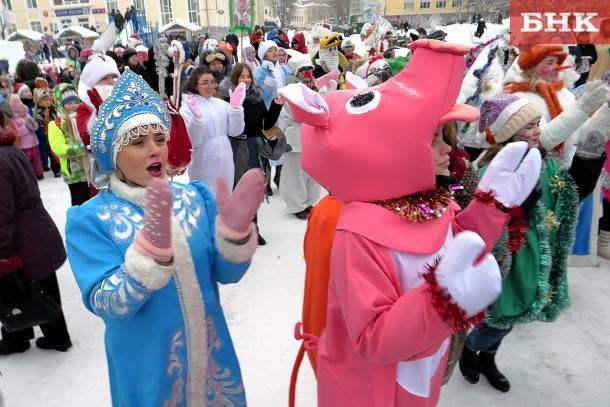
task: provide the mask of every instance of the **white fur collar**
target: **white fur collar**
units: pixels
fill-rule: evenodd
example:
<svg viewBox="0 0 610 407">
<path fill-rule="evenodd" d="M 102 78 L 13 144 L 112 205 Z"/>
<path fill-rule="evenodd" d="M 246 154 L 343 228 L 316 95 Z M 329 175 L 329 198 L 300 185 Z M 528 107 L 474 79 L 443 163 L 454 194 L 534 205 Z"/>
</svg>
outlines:
<svg viewBox="0 0 610 407">
<path fill-rule="evenodd" d="M 146 199 L 146 188 L 140 187 L 131 186 L 123 182 L 114 174 L 111 174 L 110 180 L 109 189 L 116 195 L 130 202 L 140 206 L 143 208 L 145 207 Z"/>
</svg>

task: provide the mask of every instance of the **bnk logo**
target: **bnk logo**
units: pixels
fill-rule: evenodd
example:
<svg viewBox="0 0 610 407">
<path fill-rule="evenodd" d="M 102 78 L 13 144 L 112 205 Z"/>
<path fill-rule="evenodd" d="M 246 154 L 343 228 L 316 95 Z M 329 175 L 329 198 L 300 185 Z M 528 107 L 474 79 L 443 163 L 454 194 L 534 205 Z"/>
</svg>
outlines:
<svg viewBox="0 0 610 407">
<path fill-rule="evenodd" d="M 516 46 L 539 44 L 562 44 L 593 43 L 606 44 L 610 43 L 610 8 L 607 0 L 511 0 L 510 15 L 510 21 L 511 43 Z"/>
</svg>

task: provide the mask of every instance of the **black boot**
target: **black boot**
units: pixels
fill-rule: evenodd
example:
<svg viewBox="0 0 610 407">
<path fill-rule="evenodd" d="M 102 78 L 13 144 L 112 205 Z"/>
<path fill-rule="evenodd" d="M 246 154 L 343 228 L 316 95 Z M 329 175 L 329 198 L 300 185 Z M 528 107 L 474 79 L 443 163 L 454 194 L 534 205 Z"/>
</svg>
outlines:
<svg viewBox="0 0 610 407">
<path fill-rule="evenodd" d="M 50 350 L 55 350 L 65 352 L 73 346 L 69 338 L 66 340 L 60 342 L 56 341 L 49 340 L 49 338 L 45 337 L 41 337 L 36 340 L 36 346 L 41 349 Z"/>
<path fill-rule="evenodd" d="M 267 184 L 266 189 L 266 194 L 269 196 L 273 196 L 274 192 L 273 194 L 273 191 L 271 187 L 271 183 Z"/>
<path fill-rule="evenodd" d="M 499 371 L 495 363 L 495 352 L 479 352 L 479 367 L 480 373 L 484 375 L 487 379 L 490 385 L 496 389 L 502 392 L 508 392 L 510 389 L 510 384 L 506 377 Z"/>
<path fill-rule="evenodd" d="M 0 342 L 0 355 L 4 356 L 5 355 L 9 355 L 15 353 L 20 353 L 24 352 L 30 348 L 30 340 L 17 340 L 19 341 L 3 339 Z"/>
<path fill-rule="evenodd" d="M 478 356 L 476 351 L 472 350 L 465 344 L 459 362 L 459 367 L 461 372 L 463 376 L 466 381 L 472 384 L 478 383 L 479 379 L 479 375 Z"/>
<path fill-rule="evenodd" d="M 279 190 L 281 178 L 282 165 L 277 165 L 276 168 L 275 174 L 273 180 L 276 185 L 278 185 L 277 186 Z"/>
<path fill-rule="evenodd" d="M 303 220 L 307 220 L 308 216 L 308 212 L 307 209 L 305 209 L 299 212 L 295 213 L 294 212 L 294 217 L 295 216 L 299 219 Z"/>
</svg>

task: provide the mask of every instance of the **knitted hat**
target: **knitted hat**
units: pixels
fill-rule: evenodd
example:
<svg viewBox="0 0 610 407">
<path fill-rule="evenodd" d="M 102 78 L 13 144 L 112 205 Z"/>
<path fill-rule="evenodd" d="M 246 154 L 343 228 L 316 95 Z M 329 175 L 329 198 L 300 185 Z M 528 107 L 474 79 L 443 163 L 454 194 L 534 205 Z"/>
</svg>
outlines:
<svg viewBox="0 0 610 407">
<path fill-rule="evenodd" d="M 348 47 L 356 48 L 355 47 L 355 45 L 353 41 L 349 38 L 346 38 L 341 44 L 341 50 L 343 50 Z"/>
<path fill-rule="evenodd" d="M 558 63 L 561 64 L 565 61 L 567 54 L 564 50 L 562 45 L 554 45 L 538 44 L 522 50 L 518 58 L 518 65 L 523 70 L 527 70 L 534 67 L 547 57 L 552 56 L 558 57 Z"/>
<path fill-rule="evenodd" d="M 519 97 L 513 94 L 508 94 L 502 93 L 484 101 L 480 109 L 481 114 L 479 122 L 479 131 L 486 133 L 486 140 L 489 144 L 502 143 L 508 140 L 524 127 L 532 120 L 541 117 L 541 113 L 536 108 L 528 99 Z"/>
<path fill-rule="evenodd" d="M 20 97 L 18 98 L 23 98 L 23 93 L 27 90 L 31 91 L 28 85 L 27 85 L 23 83 L 16 83 L 14 87 L 15 93 Z"/>
<path fill-rule="evenodd" d="M 75 90 L 70 88 L 63 92 L 61 96 L 61 100 L 62 106 L 64 106 L 69 103 L 74 101 L 75 102 L 79 103 L 81 101 L 80 100 L 76 91 Z"/>
</svg>

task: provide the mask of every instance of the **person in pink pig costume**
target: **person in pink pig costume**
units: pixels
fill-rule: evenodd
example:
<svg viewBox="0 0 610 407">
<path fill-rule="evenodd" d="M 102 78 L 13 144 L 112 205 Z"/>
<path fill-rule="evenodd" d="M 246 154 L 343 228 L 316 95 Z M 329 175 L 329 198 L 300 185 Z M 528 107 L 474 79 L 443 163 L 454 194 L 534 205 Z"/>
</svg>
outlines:
<svg viewBox="0 0 610 407">
<path fill-rule="evenodd" d="M 435 158 L 431 146 L 435 132 L 449 121 L 472 121 L 478 119 L 478 111 L 470 106 L 454 105 L 460 89 L 468 48 L 432 40 L 419 40 L 410 45 L 414 53 L 407 68 L 387 82 L 369 89 L 361 82 L 355 89 L 331 92 L 324 97 L 298 84 L 290 85 L 279 91 L 290 104 L 295 121 L 302 122 L 302 167 L 343 204 L 332 249 L 326 326 L 318 343 L 318 406 L 343 407 L 433 406 L 437 403 L 451 336 L 454 331 L 466 330 L 470 324 L 482 318 L 484 310 L 501 292 L 501 278 L 497 263 L 489 252 L 507 224 L 511 207 L 521 204 L 536 185 L 541 166 L 540 152 L 523 142 L 513 143 L 498 155 L 480 182 L 475 200 L 457 216 L 458 205 L 451 200 L 451 191 L 435 188 Z"/>
</svg>

